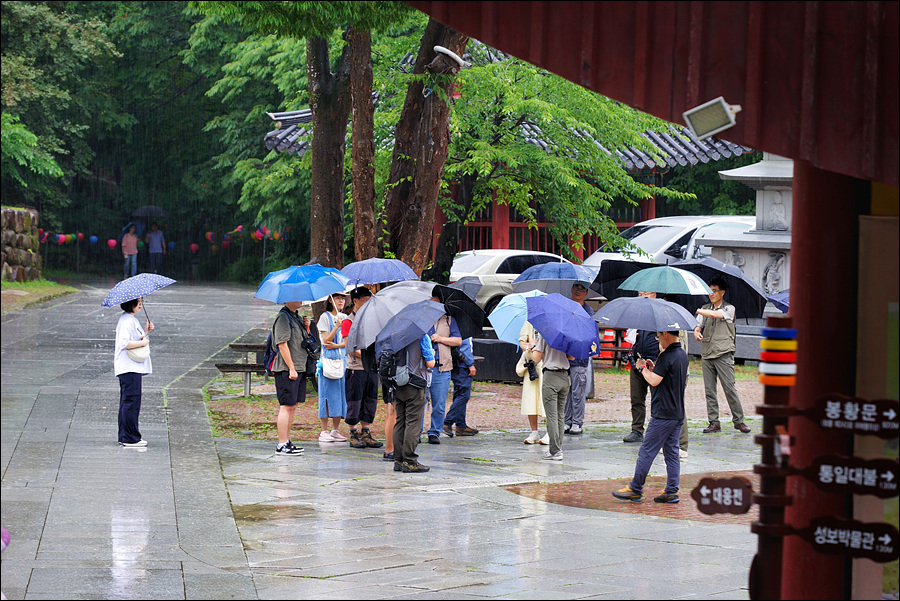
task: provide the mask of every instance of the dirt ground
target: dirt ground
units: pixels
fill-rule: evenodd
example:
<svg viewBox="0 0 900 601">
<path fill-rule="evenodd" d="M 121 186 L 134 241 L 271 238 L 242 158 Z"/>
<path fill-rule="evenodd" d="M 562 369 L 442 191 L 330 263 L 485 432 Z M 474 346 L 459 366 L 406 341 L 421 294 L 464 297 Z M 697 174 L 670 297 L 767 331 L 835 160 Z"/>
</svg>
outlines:
<svg viewBox="0 0 900 601">
<path fill-rule="evenodd" d="M 215 436 L 222 437 L 276 439 L 275 420 L 278 406 L 273 383 L 266 384 L 260 376 L 252 376 L 255 384 L 251 386 L 251 397 L 242 398 L 243 386 L 237 373 L 214 380 L 207 388 L 207 404 Z M 467 410 L 467 424 L 480 430 L 519 430 L 527 428 L 527 420 L 520 412 L 521 385 L 475 381 Z M 595 397 L 587 399 L 585 425 L 631 422 L 628 371 L 609 367 L 594 370 Z M 699 425 L 707 422 L 706 406 L 699 360 L 691 360 L 685 403 L 688 419 Z M 317 411 L 317 396 L 309 385 L 306 402 L 298 406 L 292 430 L 293 440 L 315 440 L 321 429 Z M 736 366 L 737 387 L 746 417 L 755 416 L 754 407 L 762 402 L 763 387 L 758 380 L 756 367 Z M 720 421 L 726 429 L 730 426 L 730 410 L 720 387 L 719 394 Z M 383 439 L 384 408 L 380 406 L 372 431 L 376 438 Z M 340 429 L 346 436 L 348 426 L 342 422 Z"/>
</svg>

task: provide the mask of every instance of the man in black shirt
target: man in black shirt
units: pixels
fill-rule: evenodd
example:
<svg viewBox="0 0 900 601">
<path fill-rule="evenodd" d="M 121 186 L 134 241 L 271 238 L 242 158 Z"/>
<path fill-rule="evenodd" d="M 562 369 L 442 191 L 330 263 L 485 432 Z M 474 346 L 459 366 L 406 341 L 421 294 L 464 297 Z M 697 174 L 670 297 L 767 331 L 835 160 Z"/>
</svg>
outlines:
<svg viewBox="0 0 900 601">
<path fill-rule="evenodd" d="M 651 419 L 640 448 L 633 478 L 629 485 L 613 493 L 614 497 L 635 502 L 643 500 L 642 489 L 653 460 L 662 447 L 667 469 L 667 481 L 665 491 L 653 499 L 658 503 L 677 503 L 680 477 L 679 436 L 685 418 L 684 395 L 687 379 L 688 359 L 678 340 L 678 331 L 656 333 L 661 352 L 656 363 L 651 360 L 641 359 L 636 362 L 641 375 L 651 387 Z"/>
</svg>

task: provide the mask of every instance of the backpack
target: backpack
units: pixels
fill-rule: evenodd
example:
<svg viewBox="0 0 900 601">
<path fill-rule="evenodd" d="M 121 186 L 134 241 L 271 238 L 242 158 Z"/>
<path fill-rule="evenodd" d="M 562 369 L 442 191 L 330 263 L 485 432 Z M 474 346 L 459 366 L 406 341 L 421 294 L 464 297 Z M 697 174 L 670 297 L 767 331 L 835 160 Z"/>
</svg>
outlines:
<svg viewBox="0 0 900 601">
<path fill-rule="evenodd" d="M 426 382 L 423 378 L 411 372 L 407 364 L 408 360 L 408 354 L 405 348 L 397 352 L 392 351 L 388 349 L 384 349 L 377 359 L 377 364 L 378 374 L 382 383 L 392 391 L 400 387 L 408 385 L 418 388 L 426 388 Z"/>
</svg>

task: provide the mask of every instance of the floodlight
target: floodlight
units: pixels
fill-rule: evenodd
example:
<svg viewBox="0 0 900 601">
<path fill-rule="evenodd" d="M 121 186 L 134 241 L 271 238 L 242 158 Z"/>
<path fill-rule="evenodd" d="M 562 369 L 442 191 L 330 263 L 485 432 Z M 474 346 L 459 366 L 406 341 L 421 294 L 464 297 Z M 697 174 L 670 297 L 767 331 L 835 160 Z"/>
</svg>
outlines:
<svg viewBox="0 0 900 601">
<path fill-rule="evenodd" d="M 714 134 L 734 126 L 736 121 L 734 115 L 743 109 L 740 105 L 728 105 L 722 96 L 698 106 L 683 113 L 684 120 L 695 136 L 702 140 Z"/>
</svg>

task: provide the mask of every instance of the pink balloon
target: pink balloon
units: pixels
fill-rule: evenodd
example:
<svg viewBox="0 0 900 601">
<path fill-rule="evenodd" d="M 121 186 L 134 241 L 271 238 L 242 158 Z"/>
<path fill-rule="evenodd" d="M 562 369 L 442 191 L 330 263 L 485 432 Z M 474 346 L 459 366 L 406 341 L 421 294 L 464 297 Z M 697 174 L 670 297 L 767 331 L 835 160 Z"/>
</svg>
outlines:
<svg viewBox="0 0 900 601">
<path fill-rule="evenodd" d="M 116 247 L 117 245 L 117 241 L 114 239 L 109 239 L 107 243 L 110 249 L 111 248 L 112 249 Z"/>
<path fill-rule="evenodd" d="M 195 243 L 194 243 L 190 245 L 191 252 L 196 254 L 199 250 L 199 245 Z"/>
</svg>

